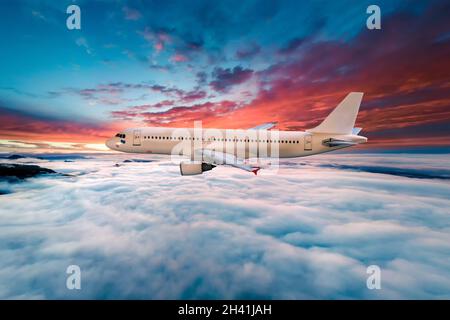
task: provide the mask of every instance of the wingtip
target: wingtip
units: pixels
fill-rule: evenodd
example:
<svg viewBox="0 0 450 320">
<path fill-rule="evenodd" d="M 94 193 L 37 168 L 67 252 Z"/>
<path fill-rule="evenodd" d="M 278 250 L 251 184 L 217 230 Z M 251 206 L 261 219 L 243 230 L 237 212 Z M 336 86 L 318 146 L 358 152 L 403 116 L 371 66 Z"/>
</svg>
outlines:
<svg viewBox="0 0 450 320">
<path fill-rule="evenodd" d="M 257 175 L 257 172 L 261 169 L 259 168 L 255 168 L 251 171 L 256 175 Z"/>
<path fill-rule="evenodd" d="M 354 92 L 350 92 L 349 95 L 352 95 L 357 96 L 362 98 L 364 96 L 364 92 L 356 91 Z"/>
</svg>

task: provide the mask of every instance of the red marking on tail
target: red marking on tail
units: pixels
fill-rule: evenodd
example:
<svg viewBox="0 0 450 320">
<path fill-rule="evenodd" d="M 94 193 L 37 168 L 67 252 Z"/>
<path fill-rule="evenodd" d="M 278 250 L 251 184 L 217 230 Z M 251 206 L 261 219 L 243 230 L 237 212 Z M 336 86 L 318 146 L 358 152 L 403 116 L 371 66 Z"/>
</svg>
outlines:
<svg viewBox="0 0 450 320">
<path fill-rule="evenodd" d="M 252 171 L 256 176 L 257 174 L 257 173 L 260 169 L 258 166 L 256 169 L 255 167 Z"/>
</svg>

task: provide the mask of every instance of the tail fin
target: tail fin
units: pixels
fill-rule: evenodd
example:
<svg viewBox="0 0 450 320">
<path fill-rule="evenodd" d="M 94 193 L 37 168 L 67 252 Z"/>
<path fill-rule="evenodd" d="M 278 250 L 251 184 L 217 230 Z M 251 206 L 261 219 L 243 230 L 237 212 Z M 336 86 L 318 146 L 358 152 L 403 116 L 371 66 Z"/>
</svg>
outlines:
<svg viewBox="0 0 450 320">
<path fill-rule="evenodd" d="M 352 133 L 360 105 L 363 97 L 363 93 L 357 92 L 350 92 L 341 102 L 325 119 L 320 125 L 307 131 L 312 132 L 329 133 L 336 134 L 352 134 Z"/>
</svg>

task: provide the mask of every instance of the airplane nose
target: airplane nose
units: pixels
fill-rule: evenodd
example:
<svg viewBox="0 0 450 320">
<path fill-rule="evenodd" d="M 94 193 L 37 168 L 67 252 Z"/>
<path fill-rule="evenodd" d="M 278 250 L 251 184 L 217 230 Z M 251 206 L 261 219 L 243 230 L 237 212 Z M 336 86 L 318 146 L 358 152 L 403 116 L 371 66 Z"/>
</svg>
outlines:
<svg viewBox="0 0 450 320">
<path fill-rule="evenodd" d="M 113 140 L 115 139 L 108 139 L 105 143 L 105 144 L 109 149 L 114 150 L 114 142 Z"/>
</svg>

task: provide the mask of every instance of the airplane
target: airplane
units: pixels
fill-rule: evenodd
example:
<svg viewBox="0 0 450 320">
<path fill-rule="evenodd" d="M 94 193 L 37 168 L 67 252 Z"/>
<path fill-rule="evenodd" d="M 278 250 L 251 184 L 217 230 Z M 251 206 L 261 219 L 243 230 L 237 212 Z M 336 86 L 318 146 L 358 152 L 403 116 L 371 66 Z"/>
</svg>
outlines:
<svg viewBox="0 0 450 320">
<path fill-rule="evenodd" d="M 228 165 L 256 174 L 261 168 L 260 164 L 256 166 L 248 163 L 248 159 L 277 158 L 290 158 L 308 156 L 333 151 L 367 142 L 367 138 L 359 135 L 361 128 L 354 127 L 363 95 L 361 92 L 350 92 L 339 104 L 317 127 L 304 131 L 287 131 L 271 130 L 277 123 L 268 123 L 249 129 L 213 129 L 189 128 L 153 127 L 131 128 L 122 131 L 106 141 L 106 146 L 112 150 L 130 153 L 159 154 L 168 155 L 181 155 L 187 157 L 189 161 L 180 161 L 180 175 L 197 175 L 210 170 L 219 165 Z"/>
</svg>

